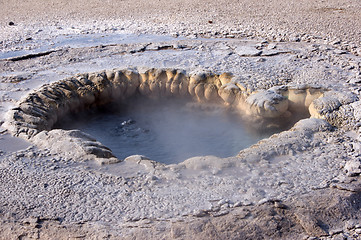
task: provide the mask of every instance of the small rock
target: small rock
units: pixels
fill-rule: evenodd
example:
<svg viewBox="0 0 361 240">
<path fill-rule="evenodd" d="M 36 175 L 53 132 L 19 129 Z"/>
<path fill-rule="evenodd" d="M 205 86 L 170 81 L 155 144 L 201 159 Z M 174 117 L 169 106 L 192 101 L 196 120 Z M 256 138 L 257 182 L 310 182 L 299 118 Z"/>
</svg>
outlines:
<svg viewBox="0 0 361 240">
<path fill-rule="evenodd" d="M 360 55 L 361 57 L 361 47 L 360 47 L 355 50 L 356 54 Z"/>
<path fill-rule="evenodd" d="M 345 227 L 349 230 L 354 229 L 356 226 L 356 222 L 352 220 L 350 220 L 346 222 Z"/>
<path fill-rule="evenodd" d="M 291 37 L 289 40 L 292 42 L 299 42 L 302 40 L 298 37 Z"/>
<path fill-rule="evenodd" d="M 242 204 L 244 206 L 250 206 L 254 204 L 252 202 L 248 200 L 244 200 Z"/>
<path fill-rule="evenodd" d="M 261 49 L 265 46 L 261 43 L 258 43 L 255 45 L 256 49 Z"/>
<path fill-rule="evenodd" d="M 236 202 L 233 206 L 234 207 L 238 207 L 242 206 L 242 202 L 240 201 Z"/>
<path fill-rule="evenodd" d="M 207 215 L 208 215 L 207 211 L 202 210 L 198 209 L 199 210 L 194 210 L 192 215 L 198 217 L 203 217 Z"/>
<path fill-rule="evenodd" d="M 333 229 L 335 230 L 331 230 L 330 233 L 331 236 L 334 235 L 342 233 L 344 231 L 341 229 Z"/>
<path fill-rule="evenodd" d="M 261 41 L 262 44 L 267 44 L 269 42 L 265 39 L 264 39 L 262 40 Z"/>
<path fill-rule="evenodd" d="M 287 209 L 288 207 L 284 204 L 278 201 L 275 201 L 274 203 L 274 207 L 282 209 Z"/>
<path fill-rule="evenodd" d="M 15 23 L 11 21 L 7 24 L 10 26 L 14 26 L 15 24 Z"/>
<path fill-rule="evenodd" d="M 185 49 L 188 47 L 186 45 L 176 44 L 172 46 L 174 47 L 172 48 L 177 49 Z"/>
<path fill-rule="evenodd" d="M 346 52 L 348 51 L 337 49 L 336 50 L 335 48 L 334 53 L 340 55 L 348 53 Z"/>
<path fill-rule="evenodd" d="M 267 49 L 276 49 L 277 48 L 277 44 L 275 43 L 270 43 L 267 47 Z"/>
<path fill-rule="evenodd" d="M 50 167 L 49 166 L 49 170 L 55 170 L 59 168 L 58 166 L 54 165 Z"/>
<path fill-rule="evenodd" d="M 265 62 L 267 60 L 264 58 L 260 58 L 255 61 L 257 62 Z"/>
<path fill-rule="evenodd" d="M 353 78 L 349 80 L 349 83 L 354 84 L 361 83 L 361 79 L 359 78 Z"/>
<path fill-rule="evenodd" d="M 221 200 L 216 204 L 220 206 L 227 204 L 231 203 L 229 202 L 231 201 L 227 199 L 223 199 Z"/>
<path fill-rule="evenodd" d="M 133 162 L 139 163 L 143 160 L 151 160 L 147 157 L 142 155 L 131 155 L 124 159 L 124 161 Z"/>
<path fill-rule="evenodd" d="M 260 205 L 264 204 L 265 203 L 269 202 L 269 199 L 268 198 L 264 198 L 262 199 L 257 203 Z"/>
<path fill-rule="evenodd" d="M 360 175 L 361 171 L 361 161 L 358 159 L 353 159 L 351 160 L 346 162 L 345 166 L 344 167 L 344 171 L 345 171 L 347 176 L 351 177 L 355 176 Z"/>
<path fill-rule="evenodd" d="M 17 152 L 16 157 L 21 158 L 25 156 L 25 154 L 23 153 L 18 153 Z"/>
<path fill-rule="evenodd" d="M 213 212 L 212 215 L 213 217 L 217 217 L 225 215 L 229 213 L 229 211 L 225 209 L 217 212 Z"/>
<path fill-rule="evenodd" d="M 262 51 L 259 50 L 252 46 L 240 46 L 236 48 L 235 51 L 238 55 L 242 57 L 242 56 L 247 57 L 257 56 L 261 55 Z"/>
<path fill-rule="evenodd" d="M 348 238 L 343 234 L 339 234 L 341 235 L 337 235 L 332 238 L 332 239 L 337 240 L 345 240 Z"/>
</svg>

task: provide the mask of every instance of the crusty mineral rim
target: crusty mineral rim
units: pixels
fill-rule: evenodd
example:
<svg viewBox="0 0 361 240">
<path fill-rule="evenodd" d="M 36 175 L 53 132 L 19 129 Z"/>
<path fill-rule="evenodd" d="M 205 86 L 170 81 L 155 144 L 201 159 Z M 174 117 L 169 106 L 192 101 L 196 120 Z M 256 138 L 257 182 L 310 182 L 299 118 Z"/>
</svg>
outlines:
<svg viewBox="0 0 361 240">
<path fill-rule="evenodd" d="M 65 135 L 73 139 L 86 139 L 87 144 L 81 148 L 88 154 L 92 154 L 102 158 L 113 158 L 111 151 L 89 136 L 78 131 L 52 130 L 53 125 L 65 115 L 71 112 L 111 102 L 124 100 L 137 94 L 152 97 L 190 97 L 197 102 L 209 102 L 226 106 L 238 110 L 242 115 L 252 119 L 270 119 L 289 118 L 300 112 L 309 112 L 312 117 L 325 119 L 327 115 L 341 106 L 357 100 L 357 96 L 345 96 L 338 92 L 330 93 L 318 86 L 278 86 L 270 89 L 253 92 L 248 91 L 245 86 L 238 77 L 228 73 L 219 75 L 210 73 L 188 74 L 184 71 L 175 69 L 149 69 L 145 71 L 140 71 L 135 69 L 115 70 L 81 74 L 43 86 L 29 94 L 19 102 L 17 107 L 8 112 L 4 125 L 13 135 L 28 139 L 46 148 L 53 146 L 50 142 L 54 135 Z M 44 138 L 41 144 L 38 138 Z"/>
</svg>

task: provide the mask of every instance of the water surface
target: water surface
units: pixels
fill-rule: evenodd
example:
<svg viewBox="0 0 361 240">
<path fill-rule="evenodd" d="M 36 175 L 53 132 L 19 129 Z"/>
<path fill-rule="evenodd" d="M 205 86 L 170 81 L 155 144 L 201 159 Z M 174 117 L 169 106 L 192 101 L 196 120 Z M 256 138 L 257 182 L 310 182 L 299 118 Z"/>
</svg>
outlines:
<svg viewBox="0 0 361 240">
<path fill-rule="evenodd" d="M 109 108 L 104 108 L 82 114 L 63 122 L 60 127 L 67 129 L 78 129 L 91 135 L 111 149 L 118 158 L 123 159 L 128 156 L 137 154 L 144 155 L 153 160 L 168 164 L 181 162 L 191 157 L 209 155 L 220 157 L 228 157 L 236 155 L 239 151 L 250 146 L 263 138 L 268 137 L 271 133 L 260 133 L 246 126 L 239 116 L 234 114 L 222 107 L 209 106 L 207 107 L 197 104 L 188 103 L 182 100 L 171 100 L 155 101 L 147 99 L 134 100 L 130 104 Z"/>
</svg>

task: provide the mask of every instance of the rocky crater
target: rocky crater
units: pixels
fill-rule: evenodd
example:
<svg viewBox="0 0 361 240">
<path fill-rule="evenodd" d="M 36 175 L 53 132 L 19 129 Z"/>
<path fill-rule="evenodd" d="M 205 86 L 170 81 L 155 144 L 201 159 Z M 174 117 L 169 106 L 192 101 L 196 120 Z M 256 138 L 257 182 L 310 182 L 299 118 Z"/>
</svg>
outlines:
<svg viewBox="0 0 361 240">
<path fill-rule="evenodd" d="M 68 236 L 82 238 L 88 237 L 158 239 L 163 237 L 173 239 L 197 236 L 201 239 L 257 239 L 266 238 L 305 239 L 314 237 L 329 239 L 345 236 L 357 236 L 360 204 L 360 120 L 359 81 L 360 63 L 358 57 L 327 45 L 301 42 L 270 42 L 263 40 L 215 39 L 173 39 L 158 43 L 140 35 L 137 43 L 125 42 L 98 46 L 74 47 L 53 49 L 1 60 L 0 114 L 6 112 L 6 116 L 1 118 L 0 141 L 8 145 L 15 141 L 25 145 L 14 150 L 0 149 L 1 184 L 0 212 L 4 236 Z M 237 114 L 255 128 L 265 131 L 276 128 L 279 132 L 230 157 L 200 156 L 189 158 L 177 164 L 165 164 L 138 154 L 125 158 L 116 158 L 111 150 L 98 139 L 78 130 L 57 129 L 57 124 L 75 113 L 104 107 L 116 103 L 126 104 L 134 99 L 157 99 L 164 102 L 170 99 L 183 99 L 205 108 L 215 106 Z M 117 35 L 107 36 L 116 42 Z"/>
<path fill-rule="evenodd" d="M 151 98 L 174 97 L 190 98 L 194 101 L 205 104 L 218 104 L 238 112 L 242 117 L 256 126 L 262 128 L 281 127 L 280 124 L 289 122 L 302 116 L 324 119 L 334 125 L 340 124 L 338 113 L 342 107 L 358 100 L 356 95 L 332 91 L 328 91 L 320 86 L 305 85 L 301 86 L 279 86 L 264 90 L 250 92 L 242 83 L 237 80 L 237 76 L 227 73 L 219 75 L 207 73 L 202 73 L 190 75 L 184 71 L 175 69 L 151 69 L 141 72 L 135 69 L 117 70 L 81 74 L 47 85 L 45 85 L 29 94 L 19 102 L 18 107 L 14 108 L 7 113 L 7 119 L 4 125 L 13 135 L 27 139 L 44 148 L 63 150 L 58 149 L 65 146 L 58 141 L 65 143 L 68 142 L 83 155 L 93 156 L 101 163 L 117 162 L 110 150 L 91 137 L 79 131 L 52 130 L 54 124 L 67 114 L 113 102 L 121 102 L 136 95 L 146 96 Z"/>
</svg>

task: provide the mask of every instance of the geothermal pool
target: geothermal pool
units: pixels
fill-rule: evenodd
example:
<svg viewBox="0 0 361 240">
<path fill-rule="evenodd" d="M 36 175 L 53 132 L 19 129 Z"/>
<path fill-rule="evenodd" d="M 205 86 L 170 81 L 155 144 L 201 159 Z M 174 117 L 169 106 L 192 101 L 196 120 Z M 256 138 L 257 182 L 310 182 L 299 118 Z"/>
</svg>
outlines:
<svg viewBox="0 0 361 240">
<path fill-rule="evenodd" d="M 188 102 L 181 99 L 150 100 L 146 98 L 134 99 L 123 105 L 113 105 L 95 109 L 69 117 L 55 127 L 69 130 L 78 129 L 89 134 L 111 149 L 114 155 L 120 159 L 139 154 L 159 162 L 167 164 L 178 163 L 195 156 L 213 155 L 219 157 L 228 157 L 236 155 L 239 151 L 250 146 L 263 138 L 270 136 L 272 132 L 253 129 L 243 121 L 239 114 L 231 112 L 230 110 L 218 105 L 208 105 Z"/>
</svg>

